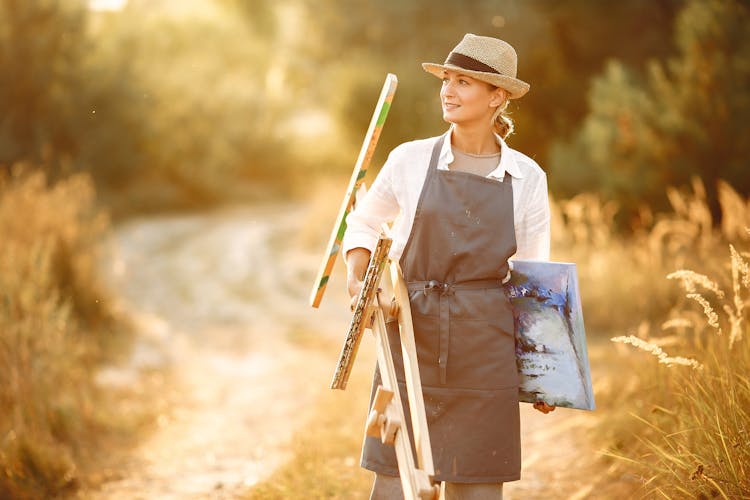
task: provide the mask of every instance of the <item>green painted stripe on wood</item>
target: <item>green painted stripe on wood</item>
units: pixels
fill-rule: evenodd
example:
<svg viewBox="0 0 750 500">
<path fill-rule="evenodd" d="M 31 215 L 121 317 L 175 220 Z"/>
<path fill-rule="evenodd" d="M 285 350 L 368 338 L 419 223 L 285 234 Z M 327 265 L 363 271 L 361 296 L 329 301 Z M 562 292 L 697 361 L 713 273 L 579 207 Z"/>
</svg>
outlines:
<svg viewBox="0 0 750 500">
<path fill-rule="evenodd" d="M 329 281 L 329 276 L 327 275 L 321 279 L 319 284 L 318 289 L 320 289 L 326 286 L 328 281 Z"/>
<path fill-rule="evenodd" d="M 342 220 L 337 233 L 336 241 L 340 242 L 341 241 L 343 240 L 343 237 L 347 227 L 347 225 L 345 221 L 346 216 L 348 213 L 347 211 L 342 219 Z"/>
<path fill-rule="evenodd" d="M 381 126 L 385 123 L 388 112 L 390 107 L 390 103 L 386 101 L 386 102 L 383 103 L 383 106 L 377 120 L 376 124 L 377 126 Z"/>
<path fill-rule="evenodd" d="M 361 181 L 366 175 L 367 172 L 368 171 L 363 169 L 358 172 L 357 181 Z"/>
</svg>

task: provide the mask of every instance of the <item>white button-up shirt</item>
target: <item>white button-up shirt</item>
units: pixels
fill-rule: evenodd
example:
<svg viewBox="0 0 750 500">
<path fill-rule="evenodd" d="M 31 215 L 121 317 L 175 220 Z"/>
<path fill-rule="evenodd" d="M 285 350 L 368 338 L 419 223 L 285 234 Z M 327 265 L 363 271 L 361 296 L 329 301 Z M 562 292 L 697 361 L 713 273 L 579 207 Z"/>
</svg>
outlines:
<svg viewBox="0 0 750 500">
<path fill-rule="evenodd" d="M 393 239 L 389 257 L 396 260 L 400 258 L 411 232 L 418 202 L 426 176 L 433 147 L 438 138 L 430 138 L 401 144 L 392 150 L 388 158 L 371 187 L 346 219 L 347 228 L 342 245 L 344 255 L 353 248 L 361 247 L 373 251 L 377 243 L 383 222 L 393 222 L 391 235 Z M 500 163 L 487 177 L 502 181 L 506 172 L 510 173 L 513 190 L 514 221 L 517 249 L 514 259 L 549 260 L 550 246 L 550 214 L 547 187 L 546 174 L 534 160 L 508 146 L 500 137 L 496 136 L 501 152 Z M 453 160 L 451 145 L 451 128 L 440 152 L 437 168 L 446 171 Z"/>
</svg>

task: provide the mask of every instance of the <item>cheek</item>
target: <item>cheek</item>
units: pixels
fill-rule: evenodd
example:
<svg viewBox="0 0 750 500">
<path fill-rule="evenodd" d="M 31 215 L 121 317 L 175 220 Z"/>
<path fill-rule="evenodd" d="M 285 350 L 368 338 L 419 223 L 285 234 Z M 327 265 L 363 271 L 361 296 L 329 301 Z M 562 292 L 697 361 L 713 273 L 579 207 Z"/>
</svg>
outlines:
<svg viewBox="0 0 750 500">
<path fill-rule="evenodd" d="M 472 89 L 471 91 L 467 91 L 462 95 L 463 99 L 468 105 L 475 106 L 481 106 L 484 100 L 479 92 L 477 92 Z"/>
<path fill-rule="evenodd" d="M 491 107 L 492 103 L 493 96 L 485 92 L 476 92 L 473 98 L 477 105 L 486 108 Z"/>
</svg>

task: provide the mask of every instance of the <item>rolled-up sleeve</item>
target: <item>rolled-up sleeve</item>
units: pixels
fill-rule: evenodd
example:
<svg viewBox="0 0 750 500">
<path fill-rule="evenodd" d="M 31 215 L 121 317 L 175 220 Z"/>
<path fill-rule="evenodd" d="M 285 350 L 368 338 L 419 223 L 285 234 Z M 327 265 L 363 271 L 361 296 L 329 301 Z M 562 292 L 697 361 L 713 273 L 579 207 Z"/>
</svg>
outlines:
<svg viewBox="0 0 750 500">
<path fill-rule="evenodd" d="M 542 173 L 531 188 L 520 223 L 520 227 L 517 233 L 517 250 L 514 259 L 539 260 L 548 261 L 550 257 L 550 210 L 546 175 Z"/>
<path fill-rule="evenodd" d="M 392 151 L 368 192 L 357 204 L 356 208 L 346 218 L 347 228 L 342 241 L 342 252 L 344 257 L 349 250 L 360 247 L 373 251 L 382 231 L 382 223 L 387 222 L 392 222 L 399 213 L 400 209 L 394 189 L 393 179 L 397 161 Z"/>
</svg>

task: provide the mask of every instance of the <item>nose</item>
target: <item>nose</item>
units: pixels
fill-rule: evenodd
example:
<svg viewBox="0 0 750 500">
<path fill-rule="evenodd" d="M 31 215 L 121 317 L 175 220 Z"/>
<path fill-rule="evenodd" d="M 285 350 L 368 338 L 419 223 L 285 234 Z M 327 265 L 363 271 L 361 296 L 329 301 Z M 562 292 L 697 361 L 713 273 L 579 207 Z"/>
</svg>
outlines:
<svg viewBox="0 0 750 500">
<path fill-rule="evenodd" d="M 444 97 L 447 96 L 452 96 L 453 94 L 453 86 L 452 82 L 448 79 L 444 80 L 443 81 L 441 89 L 440 94 L 440 95 Z"/>
</svg>

